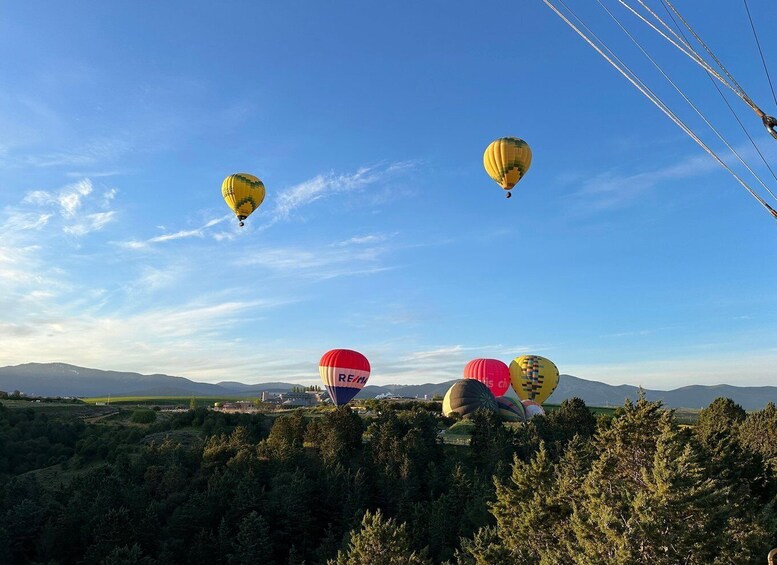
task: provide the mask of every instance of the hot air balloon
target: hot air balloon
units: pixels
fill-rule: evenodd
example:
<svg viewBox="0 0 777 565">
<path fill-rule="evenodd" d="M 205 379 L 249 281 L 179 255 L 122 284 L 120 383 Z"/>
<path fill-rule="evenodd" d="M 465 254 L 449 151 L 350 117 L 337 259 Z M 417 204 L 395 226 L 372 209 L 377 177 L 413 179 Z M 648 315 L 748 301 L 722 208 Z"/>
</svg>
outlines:
<svg viewBox="0 0 777 565">
<path fill-rule="evenodd" d="M 462 379 L 455 382 L 447 392 L 444 398 L 442 410 L 445 416 L 449 416 L 455 412 L 465 417 L 472 414 L 481 408 L 491 411 L 497 411 L 497 406 L 496 401 L 494 396 L 485 384 L 479 381 L 472 379 Z"/>
<path fill-rule="evenodd" d="M 545 413 L 544 409 L 540 405 L 533 401 L 529 400 L 523 400 L 522 404 L 525 410 L 526 420 L 532 419 L 534 417 L 538 415 L 544 415 Z"/>
<path fill-rule="evenodd" d="M 559 370 L 553 362 L 543 357 L 534 355 L 525 355 L 515 358 L 511 363 L 509 369 L 513 388 L 518 396 L 523 400 L 532 400 L 541 405 L 552 394 L 558 384 L 559 378 Z"/>
<path fill-rule="evenodd" d="M 492 359 L 473 359 L 467 363 L 464 369 L 463 375 L 465 379 L 474 379 L 485 384 L 494 395 L 495 397 L 503 395 L 507 390 L 510 385 L 511 378 L 508 366 L 500 360 Z"/>
<path fill-rule="evenodd" d="M 233 174 L 225 178 L 222 184 L 222 195 L 227 204 L 232 210 L 238 218 L 240 227 L 244 226 L 244 220 L 261 205 L 265 197 L 265 187 L 261 180 L 252 175 L 244 173 Z"/>
<path fill-rule="evenodd" d="M 319 373 L 333 403 L 337 406 L 343 405 L 350 401 L 365 385 L 370 375 L 370 363 L 364 355 L 356 351 L 345 349 L 333 349 L 323 355 L 319 364 Z"/>
<path fill-rule="evenodd" d="M 506 197 L 511 198 L 510 191 L 521 179 L 529 169 L 532 157 L 532 153 L 529 146 L 524 140 L 513 137 L 504 137 L 494 141 L 486 148 L 483 158 L 483 164 L 489 176 L 507 192 Z"/>
<path fill-rule="evenodd" d="M 496 400 L 498 407 L 499 416 L 506 421 L 525 421 L 527 418 L 525 408 L 521 402 L 517 402 L 510 398 L 505 396 L 498 396 Z"/>
</svg>

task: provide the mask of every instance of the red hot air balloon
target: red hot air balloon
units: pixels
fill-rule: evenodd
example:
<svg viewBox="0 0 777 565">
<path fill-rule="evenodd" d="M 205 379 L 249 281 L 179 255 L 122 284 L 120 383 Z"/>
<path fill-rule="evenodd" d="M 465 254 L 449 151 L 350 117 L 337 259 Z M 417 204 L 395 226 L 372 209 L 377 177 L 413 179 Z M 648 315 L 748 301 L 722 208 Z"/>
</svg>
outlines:
<svg viewBox="0 0 777 565">
<path fill-rule="evenodd" d="M 337 406 L 345 405 L 365 386 L 370 374 L 370 364 L 366 357 L 358 352 L 346 349 L 333 349 L 323 355 L 319 364 L 319 373 L 333 403 Z"/>
<path fill-rule="evenodd" d="M 510 385 L 510 372 L 508 366 L 500 360 L 494 359 L 475 359 L 468 362 L 464 369 L 463 377 L 465 378 L 478 380 L 486 385 L 496 397 L 501 396 L 506 392 Z"/>
</svg>

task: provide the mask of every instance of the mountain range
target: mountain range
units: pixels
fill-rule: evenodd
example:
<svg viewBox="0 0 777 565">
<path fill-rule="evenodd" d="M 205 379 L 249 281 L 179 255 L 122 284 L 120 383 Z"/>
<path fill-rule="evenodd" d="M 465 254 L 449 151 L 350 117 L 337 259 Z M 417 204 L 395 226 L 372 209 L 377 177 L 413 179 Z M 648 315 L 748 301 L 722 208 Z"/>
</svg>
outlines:
<svg viewBox="0 0 777 565">
<path fill-rule="evenodd" d="M 62 363 L 28 363 L 20 365 L 0 367 L 0 389 L 7 392 L 20 391 L 30 395 L 57 397 L 156 396 L 236 396 L 255 397 L 266 391 L 274 393 L 288 392 L 295 384 L 276 382 L 249 384 L 235 382 L 201 383 L 186 378 L 160 374 L 146 375 L 130 372 L 109 371 L 79 367 Z M 777 386 L 739 387 L 728 385 L 691 385 L 668 391 L 644 390 L 647 400 L 660 401 L 670 408 L 703 408 L 719 397 L 730 398 L 747 410 L 761 409 L 769 402 L 777 403 Z M 637 400 L 640 391 L 639 387 L 627 385 L 614 386 L 569 375 L 561 375 L 559 385 L 547 403 L 557 404 L 568 398 L 579 397 L 590 406 L 620 406 L 626 399 Z M 358 395 L 362 398 L 371 398 L 388 393 L 409 398 L 443 396 L 454 381 L 409 385 L 368 385 Z"/>
</svg>

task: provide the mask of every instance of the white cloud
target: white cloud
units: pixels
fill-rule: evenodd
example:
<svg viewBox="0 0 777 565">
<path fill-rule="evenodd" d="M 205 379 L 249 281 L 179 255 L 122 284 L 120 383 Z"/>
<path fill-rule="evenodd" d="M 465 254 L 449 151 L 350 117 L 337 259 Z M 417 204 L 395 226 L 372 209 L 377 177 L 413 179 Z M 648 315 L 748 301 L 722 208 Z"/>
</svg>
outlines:
<svg viewBox="0 0 777 565">
<path fill-rule="evenodd" d="M 91 209 L 96 206 L 102 209 L 106 209 L 117 192 L 115 188 L 109 189 L 99 195 L 94 194 L 95 190 L 92 181 L 87 178 L 65 186 L 57 191 L 34 190 L 26 193 L 19 205 L 5 209 L 5 218 L 0 228 L 3 232 L 11 230 L 30 229 L 39 229 L 51 223 L 56 211 L 61 219 L 59 225 L 64 233 L 74 236 L 83 236 L 89 233 L 100 230 L 116 218 L 116 212 L 111 210 L 96 212 Z"/>
<path fill-rule="evenodd" d="M 92 183 L 89 179 L 85 179 L 62 189 L 57 197 L 57 201 L 61 207 L 63 215 L 70 218 L 74 216 L 76 212 L 81 205 L 82 198 L 90 194 L 93 189 Z"/>
<path fill-rule="evenodd" d="M 116 212 L 114 211 L 107 212 L 95 213 L 87 215 L 78 223 L 63 227 L 63 231 L 71 235 L 82 236 L 92 232 L 101 230 L 106 225 L 114 219 Z"/>
<path fill-rule="evenodd" d="M 52 214 L 48 214 L 35 212 L 24 212 L 13 210 L 8 210 L 5 219 L 0 227 L 0 233 L 5 233 L 7 238 L 9 232 L 17 232 L 27 230 L 38 230 L 47 225 L 52 217 Z"/>
<path fill-rule="evenodd" d="M 706 155 L 697 155 L 663 168 L 650 171 L 631 174 L 624 174 L 617 171 L 607 171 L 596 175 L 582 184 L 582 188 L 573 194 L 576 201 L 581 200 L 585 202 L 587 206 L 597 209 L 611 208 L 625 205 L 639 197 L 642 193 L 653 188 L 666 181 L 695 177 L 700 175 L 707 174 L 717 169 L 718 164 Z"/>
<path fill-rule="evenodd" d="M 111 188 L 103 194 L 103 206 L 107 206 L 113 201 L 115 197 L 119 190 L 115 188 Z"/>
<path fill-rule="evenodd" d="M 327 196 L 334 194 L 352 191 L 376 182 L 380 178 L 377 167 L 362 167 L 354 173 L 346 174 L 320 174 L 313 178 L 298 184 L 280 193 L 276 201 L 276 205 L 272 216 L 281 219 L 286 218 L 295 210 Z"/>
<path fill-rule="evenodd" d="M 49 362 L 62 361 L 91 367 L 207 377 L 212 376 L 222 378 L 229 376 L 232 367 L 245 365 L 253 367 L 242 372 L 241 377 L 256 368 L 264 354 L 257 352 L 257 344 L 229 339 L 233 328 L 268 311 L 292 302 L 283 298 L 237 301 L 227 301 L 205 297 L 197 301 L 161 308 L 157 307 L 132 315 L 121 315 L 117 312 L 105 315 L 89 314 L 53 299 L 39 309 L 35 316 L 0 325 L 4 346 L 0 354 L 0 363 L 8 364 L 35 361 Z"/>
<path fill-rule="evenodd" d="M 139 249 L 146 248 L 152 245 L 165 242 L 194 237 L 203 237 L 208 229 L 225 221 L 231 218 L 231 215 L 226 215 L 218 218 L 210 220 L 200 227 L 189 230 L 182 230 L 172 233 L 165 234 L 140 241 L 134 240 L 118 242 L 119 246 L 129 249 Z M 218 235 L 215 239 L 221 239 Z"/>
<path fill-rule="evenodd" d="M 382 242 L 387 240 L 389 236 L 382 234 L 369 234 L 371 235 L 360 236 L 356 236 L 344 241 L 338 242 L 333 245 L 343 247 L 345 246 L 356 245 L 373 244 Z"/>
<path fill-rule="evenodd" d="M 318 175 L 282 191 L 275 200 L 275 205 L 269 215 L 269 221 L 265 224 L 265 228 L 281 220 L 288 218 L 297 210 L 319 200 L 333 195 L 354 192 L 371 185 L 386 181 L 396 175 L 414 167 L 417 163 L 409 160 L 385 165 L 378 165 L 360 168 L 356 171 L 351 173 L 337 174 L 332 172 Z"/>
<path fill-rule="evenodd" d="M 352 192 L 387 179 L 387 177 L 403 172 L 415 166 L 415 162 L 408 161 L 390 164 L 386 166 L 382 165 L 363 167 L 352 173 L 340 174 L 330 173 L 318 175 L 308 180 L 293 186 L 279 193 L 265 223 L 260 225 L 261 217 L 256 220 L 260 229 L 266 229 L 281 220 L 289 218 L 294 211 L 321 199 L 337 194 Z M 227 220 L 235 218 L 231 214 L 210 221 L 198 228 L 173 232 L 146 239 L 133 239 L 128 241 L 118 242 L 119 246 L 129 249 L 142 249 L 156 244 L 193 237 L 203 237 L 208 229 Z M 217 241 L 232 240 L 235 236 L 235 231 L 211 231 L 210 236 Z M 384 236 L 374 235 L 362 240 L 356 238 L 343 244 L 374 243 Z"/>
<path fill-rule="evenodd" d="M 338 277 L 380 273 L 394 268 L 383 264 L 382 260 L 393 250 L 389 245 L 373 246 L 355 246 L 323 245 L 316 247 L 282 247 L 272 248 L 267 246 L 257 247 L 251 254 L 243 255 L 234 261 L 235 267 L 245 268 L 251 266 L 267 269 L 280 276 L 289 276 L 320 280 L 324 280 Z"/>
<path fill-rule="evenodd" d="M 103 162 L 114 159 L 127 152 L 131 147 L 130 143 L 121 139 L 97 139 L 80 147 L 73 151 L 53 151 L 46 153 L 42 153 L 22 155 L 14 159 L 15 164 L 28 167 L 46 168 L 55 167 L 86 167 L 98 165 Z"/>
</svg>

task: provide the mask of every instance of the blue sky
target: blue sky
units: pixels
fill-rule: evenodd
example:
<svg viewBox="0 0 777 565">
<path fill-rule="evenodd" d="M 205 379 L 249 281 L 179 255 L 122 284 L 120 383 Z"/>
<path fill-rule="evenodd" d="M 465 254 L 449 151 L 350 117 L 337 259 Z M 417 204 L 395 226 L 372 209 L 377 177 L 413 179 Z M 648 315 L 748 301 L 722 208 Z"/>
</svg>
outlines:
<svg viewBox="0 0 777 565">
<path fill-rule="evenodd" d="M 199 380 L 316 382 L 320 354 L 335 346 L 360 350 L 371 360 L 374 384 L 440 381 L 458 377 L 468 359 L 538 353 L 554 360 L 562 372 L 593 380 L 667 389 L 694 383 L 774 384 L 777 361 L 777 226 L 742 188 L 538 1 L 527 2 L 81 2 L 4 2 L 0 28 L 0 365 L 56 361 L 97 368 L 180 375 Z M 745 15 L 740 5 L 685 9 L 745 89 L 768 112 L 777 113 Z M 752 149 L 702 71 L 632 22 L 676 79 L 755 165 Z M 492 139 L 507 135 L 525 138 L 535 152 L 531 170 L 508 201 L 482 169 L 482 152 Z M 235 171 L 262 177 L 268 191 L 264 204 L 240 230 L 220 196 L 221 180 Z M 698 123 L 591 2 L 573 4 L 695 127 Z M 730 98 L 774 168 L 777 148 L 748 107 Z M 777 73 L 777 38 L 764 27 L 760 37 L 772 74 Z M 760 24 L 777 16 L 767 0 L 750 1 Z"/>
</svg>

